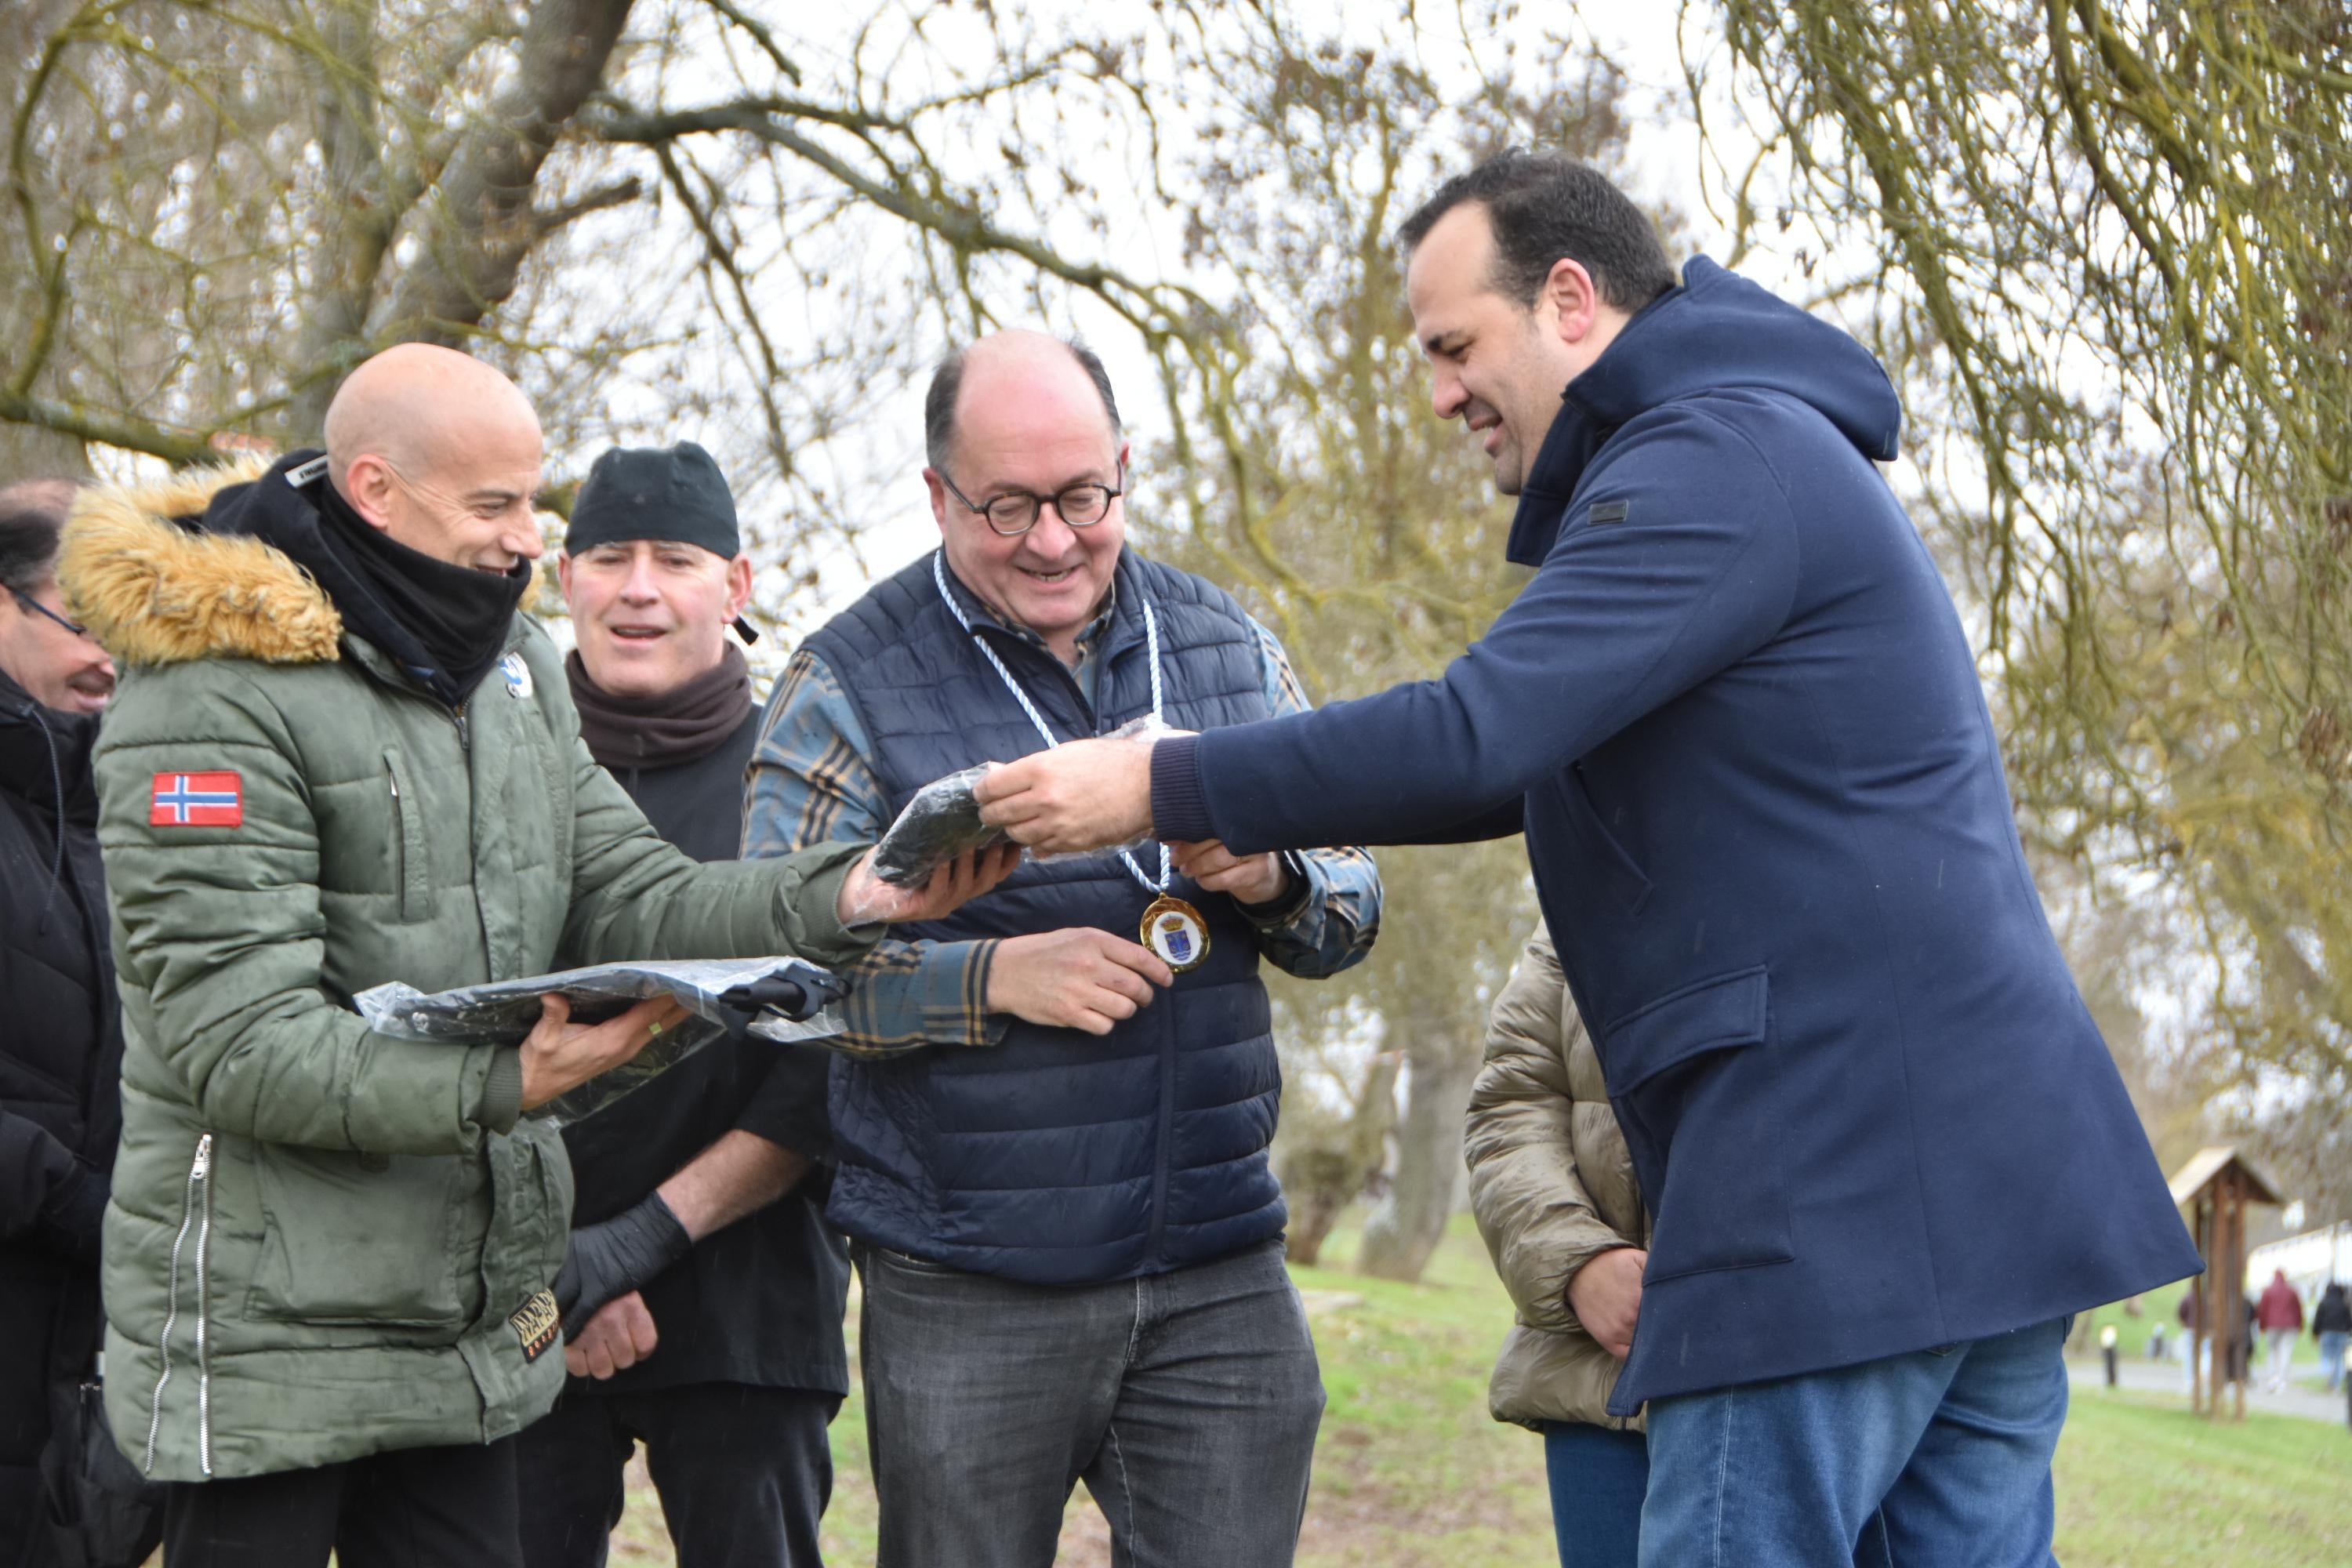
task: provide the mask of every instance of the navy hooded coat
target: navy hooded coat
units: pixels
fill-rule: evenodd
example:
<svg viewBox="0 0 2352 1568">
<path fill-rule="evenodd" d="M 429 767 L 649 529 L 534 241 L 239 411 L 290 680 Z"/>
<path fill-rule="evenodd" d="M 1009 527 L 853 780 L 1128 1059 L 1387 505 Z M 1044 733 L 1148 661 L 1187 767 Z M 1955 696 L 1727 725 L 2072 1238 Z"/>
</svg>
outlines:
<svg viewBox="0 0 2352 1568">
<path fill-rule="evenodd" d="M 1158 747 L 1152 802 L 1160 837 L 1223 839 L 1236 851 L 1525 835 L 1542 904 L 1657 1222 L 1635 1341 L 1611 1406 L 1845 1365 L 2005 1331 L 2116 1300 L 2194 1272 L 2199 1264 L 2116 1070 L 2068 973 L 2028 872 L 1970 647 L 1935 563 L 1874 463 L 1894 458 L 1901 410 L 1884 371 L 1851 337 L 1701 258 L 1570 385 L 1521 496 L 1509 554 L 1538 570 L 1513 605 L 1440 679 Z"/>
</svg>

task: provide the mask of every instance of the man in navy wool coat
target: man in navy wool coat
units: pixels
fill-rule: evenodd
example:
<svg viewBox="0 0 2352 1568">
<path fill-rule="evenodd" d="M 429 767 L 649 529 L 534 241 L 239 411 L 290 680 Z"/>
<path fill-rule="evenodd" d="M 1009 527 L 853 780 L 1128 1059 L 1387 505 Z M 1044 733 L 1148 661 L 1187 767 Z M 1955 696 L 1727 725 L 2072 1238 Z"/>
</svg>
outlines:
<svg viewBox="0 0 2352 1568">
<path fill-rule="evenodd" d="M 1520 498 L 1507 553 L 1537 572 L 1509 610 L 1437 680 L 1196 737 L 1078 742 L 992 772 L 986 815 L 1036 847 L 1070 851 L 1150 835 L 1261 851 L 1333 844 L 1455 841 L 1521 832 L 1575 999 L 1592 1029 L 1656 1229 L 1615 1411 L 1648 1403 L 1651 1483 L 1642 1525 L 1644 1568 L 1927 1563 L 2016 1568 L 2052 1562 L 2051 1458 L 2067 1406 L 2062 1344 L 2069 1315 L 2193 1273 L 2199 1264 L 2110 1058 L 2066 970 L 2027 869 L 1969 643 L 1933 561 L 1874 464 L 1895 458 L 1901 409 L 1881 366 L 1848 336 L 1701 258 L 1676 280 L 1642 214 L 1598 173 L 1554 156 L 1508 153 L 1449 183 L 1404 226 L 1410 302 L 1440 413 L 1481 436 L 1500 490 Z"/>
</svg>

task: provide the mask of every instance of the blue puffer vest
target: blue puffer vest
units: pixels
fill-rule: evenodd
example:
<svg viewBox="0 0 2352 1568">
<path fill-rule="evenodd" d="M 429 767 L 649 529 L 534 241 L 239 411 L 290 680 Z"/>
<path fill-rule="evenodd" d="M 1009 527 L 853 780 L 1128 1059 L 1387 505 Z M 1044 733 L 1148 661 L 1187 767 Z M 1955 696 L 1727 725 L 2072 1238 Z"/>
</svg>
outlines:
<svg viewBox="0 0 2352 1568">
<path fill-rule="evenodd" d="M 1208 959 L 1106 1037 L 1016 1021 L 994 1049 L 932 1049 L 878 1062 L 835 1058 L 829 1095 L 839 1161 L 828 1216 L 853 1237 L 952 1267 L 1034 1283 L 1075 1284 L 1141 1277 L 1211 1259 L 1278 1234 L 1286 1212 L 1265 1153 L 1276 1122 L 1280 1077 L 1252 929 L 1226 896 L 1205 894 L 1181 876 L 1171 890 L 1203 911 L 1213 942 Z M 928 556 L 877 586 L 809 640 L 845 689 L 869 738 L 877 773 L 894 814 L 924 784 L 952 771 L 1041 749 L 1034 727 L 940 598 Z M 1129 552 L 1117 568 L 1116 613 L 1099 650 L 1095 709 L 1056 658 L 1006 630 L 950 575 L 966 613 L 1063 739 L 1104 733 L 1151 710 L 1144 604 L 1158 618 L 1166 722 L 1200 731 L 1267 717 L 1253 634 L 1244 612 L 1223 591 Z M 1022 868 L 998 889 L 942 921 L 906 932 L 950 942 L 1094 925 L 1135 941 L 1150 894 L 1116 857 Z M 1156 876 L 1158 851 L 1147 845 L 1134 858 Z"/>
</svg>

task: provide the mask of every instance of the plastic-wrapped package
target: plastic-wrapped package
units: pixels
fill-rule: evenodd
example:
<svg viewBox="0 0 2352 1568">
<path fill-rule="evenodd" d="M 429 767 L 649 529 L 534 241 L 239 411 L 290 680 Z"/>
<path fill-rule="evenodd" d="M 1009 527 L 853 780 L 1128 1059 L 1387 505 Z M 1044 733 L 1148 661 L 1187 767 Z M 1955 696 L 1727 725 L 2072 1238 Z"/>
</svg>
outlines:
<svg viewBox="0 0 2352 1568">
<path fill-rule="evenodd" d="M 541 1016 L 543 994 L 562 994 L 572 1004 L 571 1021 L 588 1025 L 610 1018 L 640 1002 L 667 995 L 688 1008 L 691 1016 L 653 1039 L 629 1061 L 582 1084 L 529 1113 L 567 1122 L 583 1118 L 636 1088 L 690 1054 L 738 1029 L 770 1042 L 826 1044 L 843 1033 L 836 1004 L 847 988 L 833 973 L 795 957 L 610 963 L 425 994 L 399 981 L 375 986 L 352 998 L 372 1029 L 394 1037 L 468 1045 L 521 1043 Z"/>
<path fill-rule="evenodd" d="M 1004 831 L 981 822 L 974 787 L 986 770 L 984 765 L 950 773 L 920 788 L 887 830 L 874 853 L 873 870 L 882 880 L 900 889 L 923 886 L 938 868 L 967 851 L 992 847 L 1008 839 Z"/>
<path fill-rule="evenodd" d="M 990 763 L 945 775 L 919 789 L 885 834 L 874 856 L 873 869 L 885 881 L 900 888 L 922 886 L 939 867 L 967 850 L 989 847 L 1008 841 L 1008 834 L 982 821 L 974 789 Z M 1150 715 L 1130 721 L 1102 739 L 1155 741 L 1163 736 L 1190 732 L 1170 729 Z M 1128 843 L 1075 854 L 1024 857 L 1042 863 L 1097 858 L 1131 850 L 1150 840 L 1139 838 Z"/>
</svg>

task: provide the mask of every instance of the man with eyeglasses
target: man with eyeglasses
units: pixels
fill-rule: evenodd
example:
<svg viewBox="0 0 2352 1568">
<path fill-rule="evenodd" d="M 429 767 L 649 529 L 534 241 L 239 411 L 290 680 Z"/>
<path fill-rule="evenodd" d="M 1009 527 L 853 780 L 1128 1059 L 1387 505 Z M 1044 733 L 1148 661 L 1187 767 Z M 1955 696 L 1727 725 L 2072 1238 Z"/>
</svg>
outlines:
<svg viewBox="0 0 2352 1568">
<path fill-rule="evenodd" d="M 0 487 L 0 998 L 5 998 L 9 1026 L 0 1029 L 0 1563 L 27 1568 L 88 1560 L 96 1568 L 138 1563 L 154 1545 L 161 1523 L 134 1503 L 116 1513 L 73 1494 L 70 1481 L 84 1477 L 76 1442 L 90 1415 L 80 1390 L 94 1375 L 101 1331 L 98 1258 L 120 1123 L 122 1038 L 109 942 L 90 755 L 117 672 L 106 653 L 67 612 L 54 575 L 59 533 L 78 488 L 71 480 L 42 479 Z M 90 1515 L 102 1512 L 121 1524 L 121 1538 L 108 1542 Z"/>
<path fill-rule="evenodd" d="M 885 1568 L 1050 1563 L 1073 1482 L 1083 1476 L 1129 1562 L 1250 1567 L 1292 1560 L 1323 1398 L 1312 1342 L 1282 1261 L 1283 1197 L 1266 1160 L 1280 1088 L 1260 958 L 1300 977 L 1327 976 L 1361 959 L 1375 935 L 1381 890 L 1371 861 L 1357 849 L 1244 857 L 1205 841 L 1023 869 L 948 921 L 911 927 L 865 962 L 847 1020 L 865 1055 L 835 1060 L 830 1099 L 838 1161 L 828 1216 L 853 1238 L 864 1288 L 860 1350 Z M 1276 639 L 1217 587 L 1125 548 L 1126 450 L 1107 373 L 1092 353 L 1033 332 L 1004 332 L 948 355 L 927 395 L 927 486 L 942 542 L 820 630 L 795 655 L 772 699 L 750 777 L 746 856 L 877 833 L 932 779 L 1154 715 L 1177 729 L 1205 730 L 1307 707 Z"/>
</svg>

